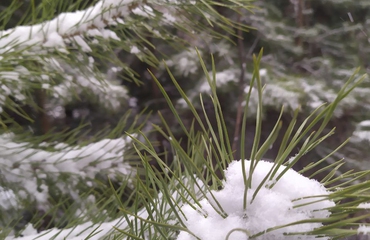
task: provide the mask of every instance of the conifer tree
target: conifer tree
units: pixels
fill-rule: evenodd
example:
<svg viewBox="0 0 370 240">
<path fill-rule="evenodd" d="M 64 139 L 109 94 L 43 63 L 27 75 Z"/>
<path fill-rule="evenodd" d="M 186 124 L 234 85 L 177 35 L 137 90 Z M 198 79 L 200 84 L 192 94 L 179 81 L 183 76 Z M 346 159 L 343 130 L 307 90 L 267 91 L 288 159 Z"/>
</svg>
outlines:
<svg viewBox="0 0 370 240">
<path fill-rule="evenodd" d="M 292 239 L 298 235 L 310 239 L 320 236 L 334 239 L 368 232 L 362 221 L 370 216 L 362 210 L 368 208 L 368 171 L 353 173 L 347 169 L 366 170 L 361 161 L 369 140 L 368 124 L 369 86 L 365 73 L 368 62 L 368 1 L 360 1 L 272 1 L 225 0 L 221 1 L 142 0 L 53 0 L 9 1 L 1 1 L 0 65 L 0 238 L 27 235 L 32 239 L 38 237 L 64 239 L 200 239 L 203 235 L 189 221 L 193 211 L 206 211 L 202 204 L 216 205 L 214 216 L 228 220 L 228 212 L 217 199 L 228 186 L 229 166 L 236 166 L 234 159 L 250 159 L 239 164 L 249 169 L 249 175 L 243 174 L 244 202 L 243 211 L 247 210 L 247 189 L 253 191 L 253 198 L 273 188 L 279 180 L 285 181 L 283 168 L 293 168 L 308 177 L 320 180 L 325 189 L 307 196 L 284 193 L 288 196 L 315 199 L 309 202 L 289 199 L 300 215 L 300 207 L 309 214 L 285 226 L 262 224 L 262 228 L 239 229 L 237 224 L 227 233 L 230 237 L 235 232 L 251 238 L 292 235 Z M 256 188 L 252 187 L 252 177 L 258 175 L 257 163 L 265 164 L 263 160 L 273 162 L 271 170 Z M 309 226 L 302 234 L 289 226 Z M 355 136 L 345 148 L 342 144 L 350 136 Z M 340 134 L 332 137 L 336 125 Z M 359 155 L 353 147 L 365 149 Z M 300 205 L 319 206 L 313 210 Z M 340 159 L 347 155 L 347 165 Z M 219 201 L 230 205 L 229 199 Z"/>
</svg>

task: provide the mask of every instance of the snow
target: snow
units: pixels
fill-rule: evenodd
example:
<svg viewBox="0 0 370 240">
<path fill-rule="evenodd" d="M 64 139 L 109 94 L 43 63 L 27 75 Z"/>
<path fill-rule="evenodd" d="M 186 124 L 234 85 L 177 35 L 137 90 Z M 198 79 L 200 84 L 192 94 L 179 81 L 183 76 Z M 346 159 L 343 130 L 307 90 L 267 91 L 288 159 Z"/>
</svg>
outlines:
<svg viewBox="0 0 370 240">
<path fill-rule="evenodd" d="M 358 205 L 358 208 L 369 209 L 370 209 L 370 203 L 362 203 Z"/>
<path fill-rule="evenodd" d="M 146 5 L 142 6 L 137 7 L 131 11 L 134 13 L 134 14 L 145 17 L 154 17 L 155 15 L 152 8 L 150 6 Z"/>
<path fill-rule="evenodd" d="M 326 209 L 335 205 L 330 201 L 323 199 L 322 195 L 327 195 L 329 192 L 319 183 L 304 177 L 292 170 L 288 170 L 284 177 L 278 181 L 272 189 L 265 187 L 261 189 L 254 201 L 250 203 L 251 197 L 257 187 L 273 165 L 272 163 L 261 161 L 257 166 L 253 175 L 252 186 L 248 193 L 248 204 L 246 212 L 242 208 L 242 195 L 244 187 L 241 171 L 241 161 L 234 161 L 226 171 L 226 179 L 222 190 L 212 192 L 224 210 L 228 215 L 227 219 L 222 217 L 214 211 L 214 201 L 203 199 L 201 203 L 202 208 L 195 210 L 188 205 L 184 205 L 181 210 L 185 214 L 187 227 L 201 239 L 225 239 L 226 236 L 232 229 L 239 228 L 247 229 L 249 235 L 264 231 L 268 228 L 296 221 L 314 218 L 323 218 L 328 217 L 330 213 Z M 127 223 L 120 218 L 115 221 L 92 225 L 91 221 L 80 225 L 72 229 L 53 229 L 36 234 L 32 227 L 28 226 L 22 239 L 49 239 L 56 235 L 59 235 L 54 239 L 64 239 L 67 235 L 69 239 L 83 239 L 87 236 L 96 228 L 97 235 L 92 239 L 98 239 L 111 233 L 113 225 L 122 229 L 126 227 Z M 273 231 L 266 234 L 261 239 L 297 239 L 297 236 L 290 237 L 282 235 L 285 232 L 308 231 L 321 226 L 319 223 L 309 223 L 289 227 Z M 230 234 L 231 239 L 248 239 L 245 233 L 236 231 Z M 177 239 L 194 239 L 191 235 L 181 232 Z M 303 203 L 313 202 L 321 198 L 323 201 L 295 208 L 293 207 Z M 320 195 L 320 197 L 313 198 L 305 200 L 301 198 L 313 195 Z M 300 239 L 314 239 L 314 236 L 300 236 Z M 148 215 L 145 211 L 141 211 L 139 215 L 143 217 Z M 363 227 L 359 229 L 359 233 L 368 231 Z M 249 161 L 245 161 L 247 167 L 246 169 L 247 173 L 249 169 Z M 16 239 L 13 237 L 8 237 L 7 240 Z M 279 173 L 284 169 L 281 167 L 278 172 Z M 210 193 L 207 198 L 210 199 Z M 207 214 L 207 218 L 203 217 Z"/>
<path fill-rule="evenodd" d="M 94 237 L 88 239 L 98 239 L 102 237 L 112 230 L 113 227 L 119 227 L 122 223 L 117 220 L 113 222 L 104 223 L 100 225 L 98 224 L 94 224 L 90 222 L 85 223 L 77 226 L 72 229 L 68 229 L 62 230 L 56 228 L 39 233 L 29 224 L 26 228 L 22 233 L 23 237 L 19 238 L 13 237 L 8 237 L 4 240 L 22 239 L 20 240 L 35 240 L 33 239 L 42 240 L 50 240 L 48 239 L 62 240 L 66 239 L 73 240 L 77 240 L 86 239 L 90 236 L 94 235 Z M 95 234 L 90 235 L 94 230 Z"/>
<path fill-rule="evenodd" d="M 14 97 L 19 101 L 23 101 L 26 97 L 22 92 L 22 89 L 25 85 L 20 79 L 30 75 L 30 73 L 25 67 L 21 66 L 17 66 L 12 70 L 14 71 L 0 71 L 1 86 L 0 91 L 0 106 L 4 105 L 6 100 L 6 96 L 12 95 Z"/>
<path fill-rule="evenodd" d="M 370 142 L 370 131 L 361 131 L 361 130 L 359 131 L 357 130 L 353 132 L 353 138 L 351 138 L 351 141 L 356 143 L 357 142 L 366 141 Z"/>
<path fill-rule="evenodd" d="M 170 60 L 166 60 L 166 62 L 167 66 L 172 67 L 173 67 L 180 73 L 184 76 L 186 77 L 190 75 L 191 74 L 193 74 L 198 70 L 199 66 L 199 60 L 198 55 L 195 49 L 191 49 L 188 51 L 184 51 L 180 53 L 173 56 Z"/>
<path fill-rule="evenodd" d="M 353 24 L 354 20 L 352 14 L 349 12 L 347 14 L 349 18 L 349 19 Z"/>
<path fill-rule="evenodd" d="M 370 124 L 370 120 L 365 120 L 357 124 L 356 129 L 353 133 L 353 135 L 351 139 L 351 141 L 355 143 L 359 142 L 364 141 L 370 142 L 370 129 L 369 131 Z"/>
<path fill-rule="evenodd" d="M 129 5 L 134 0 L 101 0 L 98 3 L 91 7 L 81 11 L 63 13 L 51 20 L 40 24 L 29 26 L 20 26 L 0 32 L 0 46 L 2 46 L 0 53 L 15 49 L 20 47 L 37 46 L 43 45 L 45 47 L 65 47 L 64 38 L 73 37 L 84 50 L 89 50 L 81 39 L 76 39 L 76 35 L 80 35 L 92 29 L 103 30 L 102 36 L 107 36 L 103 28 L 110 24 L 117 23 L 113 19 L 120 17 L 126 16 L 130 14 Z M 109 34 L 110 37 L 117 39 L 118 36 Z"/>
<path fill-rule="evenodd" d="M 273 83 L 269 83 L 264 86 L 263 93 L 262 102 L 263 106 L 269 106 L 274 108 L 278 107 L 285 106 L 285 109 L 294 110 L 298 109 L 300 106 L 300 94 L 297 92 L 289 90 L 289 86 L 282 85 Z M 249 105 L 248 114 L 255 115 L 257 111 L 258 107 L 258 93 L 257 89 L 253 86 L 251 94 Z M 250 87 L 248 84 L 243 91 L 248 94 Z M 265 74 L 264 78 L 269 79 Z M 245 104 L 246 102 L 242 103 Z M 264 73 L 264 71 L 261 72 Z"/>
<path fill-rule="evenodd" d="M 365 120 L 361 122 L 359 124 L 360 127 L 370 127 L 370 120 Z"/>
<path fill-rule="evenodd" d="M 84 41 L 82 37 L 78 36 L 76 36 L 72 39 L 74 39 L 76 44 L 80 47 L 82 51 L 87 52 L 91 52 L 92 50 L 88 44 Z"/>
<path fill-rule="evenodd" d="M 263 240 L 293 240 L 328 239 L 327 237 L 307 235 L 283 235 L 286 233 L 307 232 L 323 226 L 320 222 L 314 222 L 309 220 L 327 218 L 330 214 L 329 209 L 336 205 L 325 197 L 331 193 L 320 183 L 315 180 L 309 179 L 290 169 L 278 181 L 275 177 L 284 170 L 285 166 L 280 166 L 275 176 L 269 179 L 259 191 L 252 202 L 252 197 L 263 180 L 274 166 L 273 163 L 261 160 L 255 167 L 252 177 L 251 185 L 247 193 L 247 208 L 243 210 L 243 194 L 245 188 L 242 171 L 242 160 L 231 162 L 226 172 L 222 190 L 213 190 L 200 200 L 200 205 L 183 203 L 180 211 L 183 215 L 182 220 L 190 232 L 194 234 L 197 238 L 187 232 L 181 231 L 176 240 L 190 240 L 194 239 L 211 240 L 224 240 L 227 236 L 231 239 L 243 239 L 248 240 L 253 235 L 260 233 L 263 235 L 252 239 Z M 111 239 L 114 235 L 114 227 L 126 231 L 130 228 L 125 219 L 121 218 L 108 222 L 98 223 L 86 222 L 69 229 L 52 229 L 37 233 L 30 224 L 23 233 L 24 237 L 20 238 L 9 236 L 6 240 L 20 239 L 24 240 L 39 239 L 52 239 L 61 240 L 66 238 L 74 240 L 84 239 L 92 233 L 96 234 L 92 239 Z M 199 198 L 204 196 L 202 192 L 206 191 L 199 179 L 198 183 L 202 190 L 189 187 L 197 185 L 183 177 L 182 182 L 188 189 L 192 189 L 192 193 Z M 167 214 L 170 209 L 170 204 L 161 204 L 162 193 L 151 203 L 160 205 Z M 370 233 L 370 228 L 362 224 L 357 230 L 360 235 Z M 143 208 L 137 213 L 141 218 L 147 219 L 150 214 Z M 249 173 L 251 161 L 244 159 L 246 176 L 249 177 Z M 304 220 L 309 222 L 279 228 L 279 226 Z M 175 190 L 172 194 L 173 199 L 181 199 L 181 194 Z M 168 219 L 168 224 L 177 224 L 170 215 Z M 369 204 L 360 204 L 358 208 L 368 208 Z M 217 211 L 227 213 L 226 217 L 221 216 Z M 97 147 L 105 149 L 104 141 Z M 223 210 L 216 205 L 215 198 Z M 152 217 L 157 218 L 156 213 L 153 212 Z M 133 217 L 129 217 L 130 221 L 135 221 Z"/>
<path fill-rule="evenodd" d="M 260 69 L 259 72 L 260 77 L 264 77 L 267 76 L 268 71 L 266 70 L 268 69 Z"/>
<path fill-rule="evenodd" d="M 25 196 L 30 195 L 39 203 L 42 208 L 48 200 L 48 187 L 42 183 L 43 179 L 48 179 L 53 178 L 57 180 L 58 176 L 63 173 L 67 173 L 71 174 L 71 179 L 65 183 L 59 183 L 57 184 L 61 191 L 72 194 L 78 190 L 72 186 L 79 183 L 74 180 L 73 175 L 80 177 L 93 179 L 97 173 L 104 172 L 113 180 L 118 175 L 130 176 L 135 170 L 124 159 L 124 148 L 131 143 L 131 138 L 105 139 L 95 143 L 92 143 L 82 147 L 77 146 L 57 145 L 55 151 L 51 150 L 49 151 L 30 147 L 27 143 L 20 143 L 14 142 L 12 134 L 4 134 L 0 136 L 0 166 L 2 178 L 5 182 L 16 184 L 28 192 Z M 0 200 L 3 204 L 7 204 L 4 200 L 5 192 L 2 192 Z M 44 147 L 48 144 L 43 144 Z"/>
<path fill-rule="evenodd" d="M 120 40 L 116 33 L 108 29 L 98 29 L 100 30 L 94 29 L 90 29 L 92 30 L 88 30 L 87 34 L 90 36 L 97 36 L 102 37 L 106 39 L 110 38 L 118 41 Z"/>
<path fill-rule="evenodd" d="M 47 39 L 43 45 L 45 47 L 60 47 L 64 48 L 65 46 L 64 40 L 63 40 L 62 36 L 57 33 L 58 32 L 53 32 L 52 34 L 51 32 Z"/>
<path fill-rule="evenodd" d="M 238 70 L 234 69 L 229 69 L 222 71 L 215 74 L 216 85 L 218 88 L 222 87 L 226 85 L 230 82 L 236 82 L 239 80 L 238 75 Z M 199 88 L 199 92 L 204 93 L 211 93 L 211 88 L 209 84 L 206 79 L 203 79 L 203 83 L 201 84 Z M 210 72 L 209 75 L 212 76 L 212 72 Z"/>
<path fill-rule="evenodd" d="M 16 202 L 16 197 L 13 191 L 9 189 L 4 189 L 4 188 L 0 186 L 0 208 L 7 210 L 10 209 L 15 208 L 17 207 Z"/>
<path fill-rule="evenodd" d="M 52 61 L 53 64 L 48 66 L 52 71 L 63 72 L 64 81 L 57 85 L 54 85 L 50 90 L 54 98 L 54 100 L 47 111 L 52 112 L 57 106 L 66 105 L 74 98 L 75 95 L 82 94 L 87 91 L 97 98 L 100 104 L 106 108 L 113 110 L 119 110 L 123 102 L 122 100 L 128 98 L 128 94 L 127 89 L 123 86 L 115 79 L 108 79 L 109 75 L 94 73 L 95 63 L 93 57 L 83 61 L 88 62 L 83 69 L 76 68 L 61 60 L 60 60 L 59 64 L 54 64 L 54 61 Z"/>
<path fill-rule="evenodd" d="M 357 231 L 358 234 L 370 234 L 370 228 L 369 226 L 361 225 L 360 225 Z"/>
<path fill-rule="evenodd" d="M 125 18 L 131 13 L 129 9 L 133 0 L 101 0 L 91 7 L 81 11 L 62 13 L 54 19 L 39 24 L 28 26 L 19 26 L 9 30 L 0 31 L 0 54 L 3 53 L 2 60 L 5 63 L 11 63 L 18 66 L 8 71 L 0 71 L 0 77 L 2 80 L 2 88 L 0 88 L 0 108 L 2 109 L 5 104 L 7 96 L 13 96 L 17 100 L 21 102 L 26 101 L 26 95 L 24 90 L 29 88 L 27 82 L 21 80 L 28 79 L 42 82 L 42 87 L 48 90 L 55 98 L 49 102 L 53 104 L 52 108 L 67 104 L 78 94 L 90 90 L 98 99 L 104 107 L 114 110 L 118 110 L 124 101 L 121 101 L 127 97 L 127 89 L 118 82 L 114 82 L 106 79 L 106 76 L 96 74 L 96 67 L 93 61 L 83 65 L 87 61 L 81 57 L 83 54 L 75 53 L 76 58 L 80 56 L 81 66 L 76 67 L 74 64 L 57 57 L 50 57 L 48 51 L 40 49 L 43 48 L 51 48 L 63 53 L 68 53 L 66 46 L 71 43 L 83 52 L 92 52 L 91 46 L 91 42 L 86 39 L 86 36 L 99 37 L 107 39 L 120 40 L 116 33 L 111 30 L 105 28 L 109 25 L 113 25 L 117 24 L 118 17 Z M 51 75 L 46 78 L 44 73 L 37 77 L 37 73 L 22 66 L 22 62 L 25 57 L 29 58 L 40 63 L 42 72 L 47 72 Z M 55 85 L 55 75 L 61 76 L 65 77 L 64 81 L 60 81 L 60 84 Z M 21 54 L 19 57 L 14 59 L 12 54 L 8 54 L 15 51 Z M 50 108 L 46 111 L 52 111 Z M 122 19 L 118 20 L 123 23 Z"/>
<path fill-rule="evenodd" d="M 283 176 L 272 188 L 265 186 L 260 189 L 255 199 L 252 202 L 252 196 L 256 191 L 257 188 L 273 166 L 273 163 L 262 161 L 259 162 L 254 171 L 252 179 L 252 185 L 247 194 L 247 208 L 243 211 L 243 193 L 245 188 L 243 178 L 241 161 L 233 161 L 225 172 L 226 179 L 222 190 L 218 191 L 212 191 L 212 193 L 227 214 L 226 218 L 221 217 L 216 211 L 217 207 L 209 192 L 208 196 L 200 201 L 202 207 L 195 209 L 189 205 L 184 205 L 182 209 L 184 216 L 184 221 L 188 229 L 199 238 L 203 240 L 211 240 L 226 239 L 227 234 L 234 229 L 238 228 L 247 230 L 244 232 L 236 231 L 230 234 L 231 239 L 249 239 L 246 233 L 247 232 L 249 236 L 266 231 L 270 228 L 302 220 L 306 220 L 314 218 L 327 218 L 331 213 L 326 209 L 335 206 L 333 202 L 325 199 L 323 196 L 330 194 L 319 182 L 309 179 L 290 169 Z M 304 223 L 290 226 L 274 230 L 263 235 L 263 237 L 256 239 L 270 239 L 274 240 L 283 239 L 297 239 L 297 236 L 285 236 L 284 233 L 310 231 L 321 226 L 321 223 Z M 195 237 L 186 232 L 181 232 L 177 240 L 187 240 L 196 239 Z M 251 161 L 245 160 L 245 170 L 248 176 Z M 305 236 L 301 235 L 299 239 L 315 239 L 315 236 Z M 280 167 L 278 173 L 282 172 L 285 167 Z M 303 199 L 309 196 L 318 196 L 307 199 Z M 309 204 L 302 206 L 297 206 L 305 203 Z"/>
<path fill-rule="evenodd" d="M 35 240 L 33 239 L 42 240 L 48 240 L 52 239 L 57 240 L 66 240 L 64 239 L 73 240 L 79 240 L 86 239 L 97 240 L 105 237 L 114 231 L 114 228 L 123 229 L 127 227 L 128 225 L 124 218 L 120 218 L 109 222 L 98 223 L 86 222 L 68 229 L 59 229 L 55 228 L 38 233 L 31 225 L 27 225 L 26 229 L 22 232 L 23 236 L 18 238 L 13 236 L 9 236 L 4 240 L 12 240 L 16 239 L 25 240 Z M 148 217 L 148 213 L 144 210 L 141 210 L 137 215 L 144 218 Z M 133 219 L 133 216 L 128 218 Z"/>
<path fill-rule="evenodd" d="M 130 53 L 135 54 L 137 54 L 141 52 L 137 46 L 132 46 L 130 52 Z"/>
<path fill-rule="evenodd" d="M 163 19 L 164 18 L 166 23 L 172 24 L 176 22 L 176 18 L 172 15 L 169 13 L 164 13 L 163 15 Z"/>
</svg>

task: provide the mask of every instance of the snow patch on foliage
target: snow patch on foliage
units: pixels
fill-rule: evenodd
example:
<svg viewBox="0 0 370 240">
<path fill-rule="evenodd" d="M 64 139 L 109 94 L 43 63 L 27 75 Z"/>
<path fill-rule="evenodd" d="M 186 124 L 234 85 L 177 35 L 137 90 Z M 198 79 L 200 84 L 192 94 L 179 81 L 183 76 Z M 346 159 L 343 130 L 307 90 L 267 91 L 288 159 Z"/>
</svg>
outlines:
<svg viewBox="0 0 370 240">
<path fill-rule="evenodd" d="M 357 234 L 370 234 L 370 227 L 365 225 L 360 225 L 357 231 Z"/>
<path fill-rule="evenodd" d="M 323 196 L 330 194 L 319 182 L 309 179 L 290 169 L 277 182 L 274 176 L 272 182 L 276 181 L 275 185 L 271 188 L 265 184 L 258 192 L 253 202 L 252 197 L 263 180 L 273 166 L 273 163 L 262 161 L 259 162 L 254 170 L 252 177 L 252 185 L 247 194 L 247 206 L 245 210 L 243 208 L 243 195 L 245 187 L 243 178 L 241 161 L 233 161 L 225 172 L 226 179 L 222 190 L 209 192 L 207 197 L 200 201 L 201 207 L 196 209 L 189 205 L 185 205 L 181 208 L 184 215 L 184 220 L 187 229 L 201 239 L 206 240 L 210 240 L 225 239 L 228 233 L 234 229 L 238 228 L 245 229 L 246 232 L 235 231 L 230 235 L 231 239 L 248 239 L 247 235 L 251 236 L 258 233 L 262 233 L 271 228 L 303 220 L 307 220 L 315 218 L 329 218 L 330 212 L 326 209 L 335 206 L 334 202 L 327 200 Z M 285 236 L 284 233 L 299 232 L 306 232 L 321 227 L 322 223 L 305 223 L 290 226 L 266 232 L 262 237 L 256 239 L 297 239 L 298 235 L 292 236 Z M 186 232 L 181 232 L 177 240 L 186 240 L 195 239 L 193 236 Z M 251 161 L 244 160 L 245 170 L 248 178 Z M 316 239 L 315 236 L 305 236 L 301 235 L 299 239 Z M 223 211 L 228 215 L 224 219 L 217 211 Z M 282 166 L 278 169 L 277 174 L 281 173 L 286 168 Z M 213 199 L 212 194 L 217 201 Z M 308 204 L 303 206 L 300 204 Z M 219 203 L 222 209 L 218 206 Z"/>
<path fill-rule="evenodd" d="M 358 205 L 358 208 L 369 209 L 370 209 L 370 203 L 362 203 Z"/>
<path fill-rule="evenodd" d="M 289 90 L 278 84 L 270 84 L 270 83 L 264 86 L 262 100 L 263 106 L 268 106 L 274 108 L 284 106 L 290 110 L 296 110 L 300 105 L 300 94 L 296 92 Z M 249 102 L 248 115 L 255 115 L 257 111 L 258 105 L 258 93 L 256 88 L 252 86 L 251 95 Z M 243 90 L 247 95 L 250 90 L 249 85 Z"/>
<path fill-rule="evenodd" d="M 134 0 L 104 0 L 98 2 L 93 6 L 81 11 L 63 13 L 52 20 L 31 26 L 19 26 L 15 28 L 3 31 L 0 31 L 0 46 L 4 46 L 0 49 L 0 53 L 9 51 L 20 47 L 35 46 L 43 45 L 45 47 L 65 47 L 64 40 L 68 36 L 76 38 L 77 45 L 81 46 L 83 50 L 89 51 L 89 48 L 84 41 L 79 35 L 89 31 L 93 28 L 97 30 L 103 30 L 108 25 L 112 25 L 116 17 L 126 16 L 130 14 L 129 5 Z M 116 36 L 108 34 L 102 32 L 100 35 L 116 38 Z"/>
<path fill-rule="evenodd" d="M 11 189 L 4 189 L 4 188 L 0 186 L 0 209 L 8 210 L 11 209 L 17 208 L 17 201 L 16 197 L 14 193 Z"/>
<path fill-rule="evenodd" d="M 73 195 L 78 196 L 76 186 L 80 181 L 76 178 L 93 179 L 99 173 L 105 172 L 113 181 L 119 175 L 123 175 L 128 176 L 134 173 L 134 169 L 124 159 L 124 148 L 131 143 L 131 138 L 105 139 L 82 147 L 78 146 L 58 145 L 52 150 L 48 150 L 33 148 L 26 143 L 18 143 L 13 140 L 13 134 L 7 135 L 0 135 L 0 164 L 2 179 L 6 182 L 17 186 L 21 189 L 20 196 L 26 197 L 31 196 L 40 204 L 45 204 L 48 200 L 48 186 L 44 184 L 44 181 L 55 181 L 57 186 L 61 192 Z M 58 177 L 66 173 L 70 174 L 70 179 L 65 182 L 58 181 Z M 46 149 L 47 145 L 41 145 Z M 23 195 L 21 191 L 26 191 Z"/>
<path fill-rule="evenodd" d="M 147 5 L 142 5 L 144 6 L 140 6 L 133 9 L 132 12 L 137 15 L 144 17 L 154 17 L 155 15 L 152 8 L 151 7 Z"/>
<path fill-rule="evenodd" d="M 186 77 L 190 74 L 195 74 L 199 67 L 199 60 L 198 55 L 195 49 L 191 49 L 188 51 L 184 51 L 178 54 L 173 56 L 171 59 L 166 61 L 167 66 L 172 67 L 181 74 Z"/>
<path fill-rule="evenodd" d="M 116 79 L 108 79 L 108 75 L 100 74 L 95 72 L 95 61 L 93 58 L 83 59 L 83 56 L 76 54 L 82 61 L 86 62 L 83 68 L 77 68 L 59 59 L 59 64 L 57 65 L 51 64 L 46 67 L 52 72 L 58 72 L 63 73 L 64 80 L 59 84 L 52 86 L 50 90 L 51 94 L 55 98 L 50 101 L 50 108 L 68 104 L 73 101 L 76 95 L 80 95 L 85 94 L 90 95 L 91 99 L 97 99 L 100 105 L 111 110 L 119 110 L 122 105 L 128 98 L 128 92 L 125 86 L 120 85 Z M 52 108 L 47 110 L 52 111 Z M 58 61 L 56 58 L 55 61 Z"/>
<path fill-rule="evenodd" d="M 351 141 L 356 143 L 357 142 L 365 141 L 370 142 L 370 120 L 365 120 L 361 122 L 356 126 L 356 130 L 353 132 L 353 136 L 351 139 Z"/>
<path fill-rule="evenodd" d="M 22 233 L 23 237 L 19 237 L 10 236 L 5 239 L 6 240 L 20 239 L 23 240 L 32 240 L 36 239 L 41 240 L 51 240 L 49 239 L 62 240 L 66 239 L 70 240 L 93 239 L 101 239 L 115 231 L 114 228 L 121 229 L 127 227 L 128 225 L 124 218 L 120 218 L 109 222 L 100 223 L 86 222 L 68 229 L 59 229 L 55 228 L 38 233 L 36 229 L 35 229 L 29 224 L 26 228 Z M 141 211 L 138 215 L 145 218 L 148 214 L 144 211 Z M 134 219 L 131 216 L 130 219 Z"/>
<path fill-rule="evenodd" d="M 171 192 L 178 187 L 173 185 L 169 186 L 170 193 L 177 202 L 176 206 L 181 206 L 182 219 L 189 231 L 202 240 L 224 240 L 229 232 L 236 228 L 245 229 L 245 232 L 235 231 L 230 234 L 229 239 L 247 239 L 254 234 L 263 233 L 257 239 L 270 240 L 300 239 L 305 240 L 318 239 L 316 236 L 302 235 L 287 236 L 283 233 L 306 232 L 321 227 L 322 223 L 310 223 L 298 224 L 270 231 L 268 229 L 302 220 L 308 220 L 316 218 L 327 218 L 331 213 L 327 210 L 336 205 L 331 201 L 325 198 L 329 193 L 323 185 L 316 181 L 309 179 L 290 169 L 277 181 L 276 176 L 264 183 L 252 202 L 253 195 L 273 166 L 272 162 L 259 161 L 254 170 L 252 177 L 252 184 L 247 193 L 247 209 L 243 210 L 243 194 L 245 188 L 242 171 L 242 161 L 233 161 L 225 172 L 222 190 L 214 190 L 208 193 L 202 181 L 196 178 L 197 184 L 194 183 L 194 179 L 183 178 L 181 185 L 185 185 L 192 195 L 197 198 L 202 197 L 205 192 L 207 197 L 199 201 L 201 207 L 195 204 L 191 206 L 184 201 L 184 197 L 189 199 L 188 193 Z M 57 235 L 56 239 L 64 239 L 67 235 L 69 239 L 82 239 L 93 231 L 97 234 L 93 239 L 104 238 L 115 235 L 113 226 L 126 231 L 129 227 L 125 219 L 118 219 L 113 221 L 97 224 L 89 222 L 82 224 L 71 229 L 52 229 L 36 234 L 32 227 L 28 227 L 28 235 L 21 239 L 49 239 Z M 157 198 L 153 200 L 153 208 L 159 206 L 164 214 L 160 217 L 168 220 L 167 224 L 177 224 L 171 216 L 174 210 L 168 202 L 163 200 L 164 196 L 161 192 Z M 187 232 L 181 232 L 177 236 L 177 240 L 190 240 L 196 238 Z M 148 219 L 149 213 L 143 209 L 137 213 L 142 219 Z M 251 161 L 245 160 L 245 171 L 248 177 Z M 286 169 L 282 165 L 277 171 L 277 175 Z M 217 212 L 223 212 L 228 215 L 224 218 Z M 156 212 L 151 215 L 156 218 Z M 132 221 L 134 217 L 127 217 Z M 358 229 L 363 232 L 367 229 Z M 8 236 L 7 240 L 14 239 Z M 174 230 L 173 237 L 177 234 Z M 148 227 L 152 229 L 153 225 Z M 328 239 L 324 237 L 320 239 Z"/>
<path fill-rule="evenodd" d="M 215 73 L 215 82 L 217 87 L 219 88 L 224 87 L 230 82 L 237 82 L 239 79 L 239 71 L 235 69 L 228 69 L 223 71 Z M 211 88 L 207 80 L 205 79 L 203 79 L 202 83 L 198 88 L 201 93 L 211 93 Z M 212 72 L 210 72 L 209 75 L 212 76 Z"/>
</svg>

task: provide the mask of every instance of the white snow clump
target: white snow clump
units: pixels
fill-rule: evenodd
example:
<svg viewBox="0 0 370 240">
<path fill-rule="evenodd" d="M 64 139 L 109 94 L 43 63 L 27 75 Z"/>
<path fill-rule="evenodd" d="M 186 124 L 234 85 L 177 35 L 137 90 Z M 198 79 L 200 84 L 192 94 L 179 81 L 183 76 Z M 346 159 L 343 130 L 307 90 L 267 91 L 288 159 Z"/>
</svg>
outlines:
<svg viewBox="0 0 370 240">
<path fill-rule="evenodd" d="M 265 185 L 259 190 L 255 199 L 251 202 L 253 195 L 260 184 L 269 172 L 273 166 L 273 162 L 259 161 L 253 172 L 251 188 L 247 191 L 247 206 L 245 210 L 243 208 L 243 195 L 245 187 L 243 178 L 241 161 L 233 161 L 225 172 L 225 177 L 223 189 L 218 191 L 214 190 L 212 194 L 225 212 L 227 213 L 227 217 L 223 218 L 220 214 L 215 211 L 215 207 L 220 212 L 215 201 L 209 192 L 206 198 L 200 200 L 201 209 L 195 209 L 189 205 L 185 204 L 182 208 L 184 215 L 183 220 L 188 230 L 198 237 L 203 240 L 224 240 L 231 231 L 238 228 L 247 230 L 245 232 L 237 231 L 233 231 L 230 235 L 228 239 L 246 239 L 255 234 L 263 232 L 271 228 L 303 220 L 307 220 L 315 218 L 325 218 L 329 217 L 330 213 L 327 209 L 336 205 L 331 201 L 322 196 L 330 194 L 321 183 L 305 177 L 290 168 L 276 183 L 275 177 L 286 168 L 281 165 L 272 181 L 268 181 L 269 185 L 272 182 L 276 184 L 271 188 Z M 308 232 L 323 225 L 320 223 L 304 223 L 277 229 L 272 231 L 268 231 L 255 239 L 271 240 L 288 239 L 298 239 L 297 235 L 290 236 L 283 233 L 304 232 Z M 177 239 L 181 240 L 197 239 L 187 232 L 181 232 Z M 249 178 L 250 161 L 245 159 L 245 172 Z M 299 240 L 315 239 L 318 236 L 300 235 Z M 298 206 L 305 203 L 311 203 L 303 206 Z M 311 196 L 306 199 L 303 198 Z"/>
</svg>

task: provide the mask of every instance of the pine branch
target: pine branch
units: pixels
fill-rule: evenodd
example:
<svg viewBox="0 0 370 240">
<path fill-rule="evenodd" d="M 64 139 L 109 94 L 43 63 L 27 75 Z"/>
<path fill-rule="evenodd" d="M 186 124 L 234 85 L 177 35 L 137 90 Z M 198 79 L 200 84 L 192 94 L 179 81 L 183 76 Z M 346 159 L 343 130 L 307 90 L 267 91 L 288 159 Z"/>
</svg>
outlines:
<svg viewBox="0 0 370 240">
<path fill-rule="evenodd" d="M 3 52 L 14 51 L 20 48 L 25 48 L 38 46 L 49 47 L 65 47 L 65 40 L 76 37 L 86 33 L 86 34 L 93 33 L 93 30 L 104 30 L 104 28 L 110 25 L 115 25 L 117 21 L 122 21 L 121 18 L 127 17 L 133 9 L 139 5 L 133 0 L 101 0 L 95 5 L 84 10 L 71 13 L 63 13 L 52 20 L 35 25 L 29 26 L 20 26 L 0 32 L 0 45 L 4 49 Z M 83 42 L 79 42 L 83 45 Z"/>
</svg>

